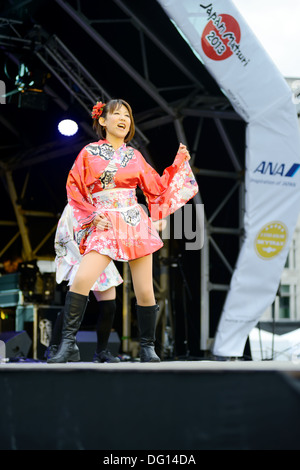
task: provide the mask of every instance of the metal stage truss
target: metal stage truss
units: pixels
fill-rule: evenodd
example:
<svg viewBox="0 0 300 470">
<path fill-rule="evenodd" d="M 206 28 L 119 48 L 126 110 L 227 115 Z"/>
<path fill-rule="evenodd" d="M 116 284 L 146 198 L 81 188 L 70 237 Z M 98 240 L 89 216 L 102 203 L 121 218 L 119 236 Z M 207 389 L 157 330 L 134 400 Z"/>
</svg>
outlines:
<svg viewBox="0 0 300 470">
<path fill-rule="evenodd" d="M 187 145 L 191 153 L 191 165 L 199 183 L 200 191 L 193 200 L 194 209 L 200 204 L 204 204 L 204 221 L 195 209 L 198 224 L 204 224 L 204 243 L 199 255 L 200 273 L 199 285 L 200 299 L 200 349 L 206 351 L 210 349 L 213 333 L 211 326 L 211 295 L 216 292 L 226 295 L 234 268 L 234 260 L 228 258 L 227 252 L 218 241 L 220 234 L 229 241 L 237 255 L 243 236 L 244 194 L 244 163 L 237 151 L 227 125 L 238 123 L 243 134 L 243 120 L 232 108 L 227 98 L 221 93 L 208 93 L 202 81 L 202 77 L 187 67 L 167 42 L 163 42 L 127 1 L 113 0 L 114 5 L 119 11 L 115 18 L 89 17 L 83 1 L 71 2 L 56 0 L 57 4 L 96 45 L 97 50 L 105 52 L 116 64 L 150 99 L 154 106 L 135 116 L 137 129 L 134 145 L 139 148 L 150 164 L 154 165 L 148 147 L 151 130 L 172 124 L 177 140 Z M 43 28 L 43 24 L 35 26 L 30 38 L 20 33 L 21 21 L 2 19 L 0 21 L 0 45 L 9 49 L 10 58 L 14 60 L 14 49 L 22 45 L 23 49 L 31 52 L 58 81 L 72 101 L 76 101 L 86 113 L 87 120 L 82 119 L 80 126 L 88 136 L 94 136 L 88 123 L 91 108 L 96 100 L 106 100 L 110 98 L 110 94 L 95 75 L 77 56 L 76 50 L 71 50 L 62 39 L 55 34 L 50 34 Z M 0 162 L 0 171 L 14 209 L 15 221 L 1 220 L 1 230 L 12 226 L 16 229 L 11 239 L 0 247 L 0 259 L 18 237 L 22 238 L 23 256 L 25 260 L 48 258 L 38 253 L 56 229 L 57 217 L 56 213 L 36 211 L 24 211 L 18 201 L 26 195 L 28 173 L 24 173 L 22 194 L 18 194 L 14 182 L 14 171 L 22 169 L 27 170 L 36 164 L 68 154 L 76 154 L 80 141 L 67 147 L 59 142 L 11 155 L 6 161 Z M 121 21 L 123 28 L 134 29 L 139 42 L 136 47 L 141 57 L 142 67 L 137 68 L 126 60 L 120 51 L 102 36 L 100 27 L 103 22 L 118 25 Z M 181 85 L 169 83 L 167 87 L 159 87 L 151 82 L 152 72 L 146 42 L 151 43 L 175 69 L 185 78 Z M 211 169 L 208 164 L 203 168 L 199 154 L 204 136 L 203 129 L 208 121 L 216 136 L 222 143 L 226 169 L 219 168 L 215 163 Z M 123 272 L 123 350 L 129 352 L 132 346 L 130 342 L 130 306 L 132 291 L 127 264 Z M 156 286 L 163 322 L 167 321 L 169 302 L 168 282 L 169 269 L 161 263 L 160 276 Z M 53 219 L 51 230 L 41 236 L 41 240 L 34 247 L 26 227 L 34 216 Z M 46 84 L 43 91 L 63 110 L 67 110 L 68 104 L 64 94 L 59 94 Z M 237 215 L 232 225 L 222 226 L 222 213 L 232 202 Z M 214 273 L 219 269 L 219 262 L 227 273 L 222 281 L 216 283 Z M 18 136 L 18 130 L 3 116 L 0 124 Z M 181 98 L 175 101 L 168 99 L 169 90 L 176 91 Z M 217 189 L 220 181 L 226 182 L 227 189 L 219 194 Z M 161 257 L 169 257 L 167 242 Z M 218 258 L 217 266 L 212 261 L 212 256 Z M 214 203 L 207 203 L 212 193 Z M 191 136 L 190 125 L 195 129 Z M 204 193 L 201 186 L 206 188 Z"/>
</svg>

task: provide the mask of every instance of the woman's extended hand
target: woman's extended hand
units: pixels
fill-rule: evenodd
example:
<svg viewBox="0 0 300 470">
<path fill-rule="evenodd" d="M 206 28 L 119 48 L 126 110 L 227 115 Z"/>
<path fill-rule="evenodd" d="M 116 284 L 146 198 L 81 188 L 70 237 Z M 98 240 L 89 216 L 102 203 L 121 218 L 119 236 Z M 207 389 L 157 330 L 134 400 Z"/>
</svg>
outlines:
<svg viewBox="0 0 300 470">
<path fill-rule="evenodd" d="M 186 161 L 189 161 L 191 157 L 190 156 L 189 151 L 188 151 L 186 146 L 184 144 L 180 143 L 178 151 L 178 153 L 182 153 L 185 154 L 186 158 Z"/>
<path fill-rule="evenodd" d="M 100 230 L 108 230 L 113 227 L 109 219 L 107 218 L 102 214 L 97 214 L 93 221 L 93 223 L 99 231 Z"/>
</svg>

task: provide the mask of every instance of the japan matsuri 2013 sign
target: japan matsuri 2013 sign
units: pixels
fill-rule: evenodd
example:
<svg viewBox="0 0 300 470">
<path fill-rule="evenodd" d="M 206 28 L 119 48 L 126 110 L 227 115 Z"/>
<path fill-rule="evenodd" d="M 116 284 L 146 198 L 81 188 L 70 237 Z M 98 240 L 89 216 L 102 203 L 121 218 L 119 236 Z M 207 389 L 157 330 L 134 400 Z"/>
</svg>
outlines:
<svg viewBox="0 0 300 470">
<path fill-rule="evenodd" d="M 229 0 L 218 0 L 207 2 L 192 0 L 158 0 L 161 5 L 195 53 L 216 81 L 237 112 L 246 121 L 245 180 L 245 213 L 244 220 L 245 236 L 231 281 L 214 341 L 213 353 L 219 356 L 242 356 L 248 335 L 275 298 L 300 210 L 300 142 L 298 121 L 292 91 L 234 4 Z"/>
<path fill-rule="evenodd" d="M 207 24 L 202 32 L 201 41 L 202 48 L 207 57 L 211 58 L 212 60 L 219 61 L 224 60 L 235 54 L 243 66 L 247 66 L 250 60 L 250 58 L 245 57 L 240 47 L 241 32 L 239 24 L 233 16 L 226 14 L 219 15 L 212 8 L 212 4 L 204 5 L 199 5 L 207 12 Z"/>
</svg>

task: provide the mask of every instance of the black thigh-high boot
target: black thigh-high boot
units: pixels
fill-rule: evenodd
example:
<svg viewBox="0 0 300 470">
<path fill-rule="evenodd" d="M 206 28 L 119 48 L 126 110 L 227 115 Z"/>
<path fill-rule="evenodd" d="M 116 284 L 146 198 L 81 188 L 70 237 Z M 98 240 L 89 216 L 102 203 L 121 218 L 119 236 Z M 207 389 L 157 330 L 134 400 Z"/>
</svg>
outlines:
<svg viewBox="0 0 300 470">
<path fill-rule="evenodd" d="M 160 362 L 160 359 L 157 355 L 154 348 L 155 339 L 155 335 L 157 316 L 159 310 L 159 306 L 157 304 L 152 306 L 142 306 L 136 305 L 137 317 L 140 335 L 140 362 Z"/>
<path fill-rule="evenodd" d="M 102 363 L 106 362 L 111 363 L 115 363 L 120 362 L 119 358 L 113 356 L 107 348 L 108 346 L 108 342 L 114 319 L 116 311 L 116 300 L 105 300 L 101 301 L 98 301 L 98 309 L 99 313 L 96 330 L 97 332 L 97 348 L 92 362 L 98 362 Z"/>
<path fill-rule="evenodd" d="M 57 363 L 76 362 L 80 361 L 80 356 L 79 349 L 76 343 L 76 335 L 79 329 L 85 312 L 89 297 L 69 291 L 66 296 L 65 305 L 63 315 L 63 322 L 62 339 L 57 354 L 46 361 L 49 363 Z"/>
</svg>

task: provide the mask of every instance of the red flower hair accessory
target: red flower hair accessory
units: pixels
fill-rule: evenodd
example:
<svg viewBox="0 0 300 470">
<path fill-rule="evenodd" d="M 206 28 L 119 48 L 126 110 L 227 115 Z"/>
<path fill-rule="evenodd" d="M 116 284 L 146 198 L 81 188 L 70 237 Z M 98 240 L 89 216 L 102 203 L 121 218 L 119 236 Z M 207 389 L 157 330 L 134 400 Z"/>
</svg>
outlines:
<svg viewBox="0 0 300 470">
<path fill-rule="evenodd" d="M 107 104 L 103 103 L 100 101 L 101 102 L 97 102 L 95 106 L 94 105 L 92 111 L 91 115 L 93 119 L 99 119 L 103 112 L 103 110 L 106 105 Z"/>
</svg>

